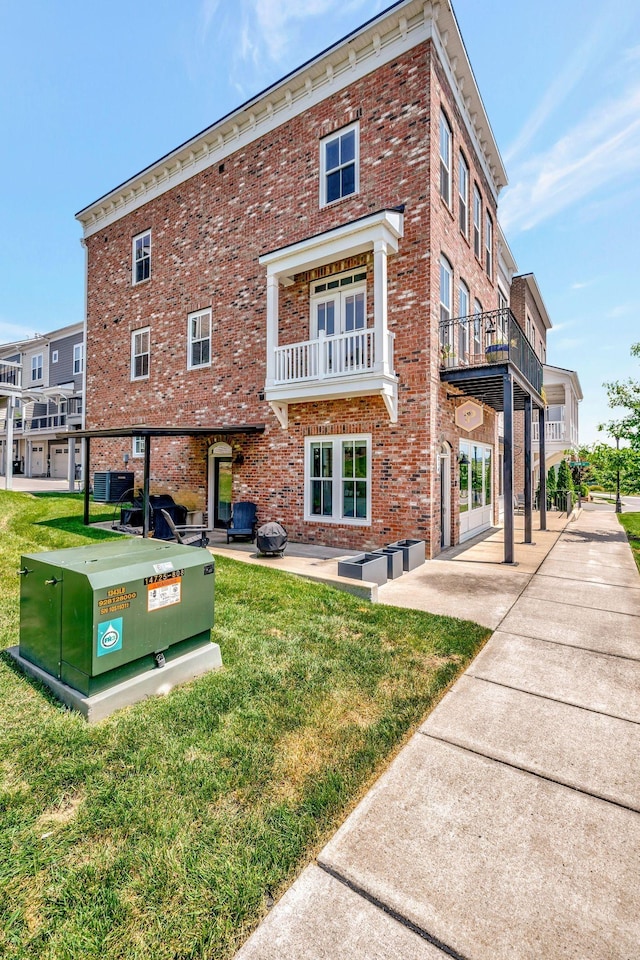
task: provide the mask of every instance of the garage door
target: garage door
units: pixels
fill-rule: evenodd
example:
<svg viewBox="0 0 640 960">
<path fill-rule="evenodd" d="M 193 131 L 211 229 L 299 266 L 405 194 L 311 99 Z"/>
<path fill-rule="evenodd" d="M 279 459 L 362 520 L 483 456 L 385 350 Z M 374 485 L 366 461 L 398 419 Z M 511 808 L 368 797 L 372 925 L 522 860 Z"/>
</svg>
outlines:
<svg viewBox="0 0 640 960">
<path fill-rule="evenodd" d="M 62 479 L 66 478 L 68 473 L 68 447 L 51 447 L 51 475 L 53 478 Z"/>
</svg>

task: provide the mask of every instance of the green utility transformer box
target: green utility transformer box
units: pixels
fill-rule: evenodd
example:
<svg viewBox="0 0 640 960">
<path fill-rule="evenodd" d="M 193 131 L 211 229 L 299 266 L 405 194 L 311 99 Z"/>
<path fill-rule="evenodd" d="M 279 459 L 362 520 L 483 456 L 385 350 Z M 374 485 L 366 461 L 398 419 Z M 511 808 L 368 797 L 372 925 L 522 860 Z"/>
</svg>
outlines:
<svg viewBox="0 0 640 960">
<path fill-rule="evenodd" d="M 125 539 L 96 545 L 23 556 L 21 568 L 20 627 L 19 658 L 89 698 L 150 671 L 171 674 L 171 664 L 200 649 L 213 647 L 210 640 L 214 611 L 214 560 L 207 550 L 150 539 Z"/>
</svg>

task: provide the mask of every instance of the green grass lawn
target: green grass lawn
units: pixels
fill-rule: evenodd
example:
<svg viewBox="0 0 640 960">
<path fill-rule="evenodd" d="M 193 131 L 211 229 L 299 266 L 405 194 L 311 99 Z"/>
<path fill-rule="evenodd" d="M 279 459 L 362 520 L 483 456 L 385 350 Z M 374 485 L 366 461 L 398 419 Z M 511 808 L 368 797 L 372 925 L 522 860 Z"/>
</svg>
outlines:
<svg viewBox="0 0 640 960">
<path fill-rule="evenodd" d="M 640 572 L 640 512 L 631 512 L 618 515 L 619 520 L 626 532 L 637 565 Z"/>
<path fill-rule="evenodd" d="M 267 909 L 324 843 L 420 721 L 487 638 L 489 630 L 467 622 L 368 603 L 320 584 L 221 558 L 216 560 L 215 640 L 220 644 L 225 667 L 158 698 L 129 707 L 92 728 L 15 670 L 4 653 L 0 661 L 0 953 L 1 957 L 116 960 L 230 957 Z M 38 497 L 0 492 L 0 623 L 2 648 L 17 642 L 19 626 L 18 570 L 21 553 L 79 545 L 104 535 L 81 527 L 81 499 L 72 495 Z"/>
</svg>

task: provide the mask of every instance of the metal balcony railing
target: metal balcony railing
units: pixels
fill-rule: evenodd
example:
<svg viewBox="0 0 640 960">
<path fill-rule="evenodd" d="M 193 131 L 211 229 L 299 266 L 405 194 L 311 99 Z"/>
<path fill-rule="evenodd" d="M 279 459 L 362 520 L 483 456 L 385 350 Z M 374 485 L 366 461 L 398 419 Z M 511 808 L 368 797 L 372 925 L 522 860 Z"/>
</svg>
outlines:
<svg viewBox="0 0 640 960">
<path fill-rule="evenodd" d="M 440 344 L 441 364 L 443 368 L 461 369 L 508 362 L 512 363 L 526 379 L 537 393 L 541 394 L 543 370 L 542 364 L 509 308 L 502 309 L 448 320 L 440 321 Z"/>
</svg>

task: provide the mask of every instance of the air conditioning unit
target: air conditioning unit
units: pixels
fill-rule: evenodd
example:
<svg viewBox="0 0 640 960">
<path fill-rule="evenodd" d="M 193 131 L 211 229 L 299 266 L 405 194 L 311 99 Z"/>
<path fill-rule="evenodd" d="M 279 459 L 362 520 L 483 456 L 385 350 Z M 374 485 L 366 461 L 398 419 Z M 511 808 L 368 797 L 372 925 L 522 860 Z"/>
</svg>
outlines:
<svg viewBox="0 0 640 960">
<path fill-rule="evenodd" d="M 97 472 L 94 474 L 93 487 L 93 496 L 95 502 L 116 503 L 123 499 L 128 491 L 133 491 L 134 481 L 134 472 L 112 471 L 105 472 Z"/>
</svg>

